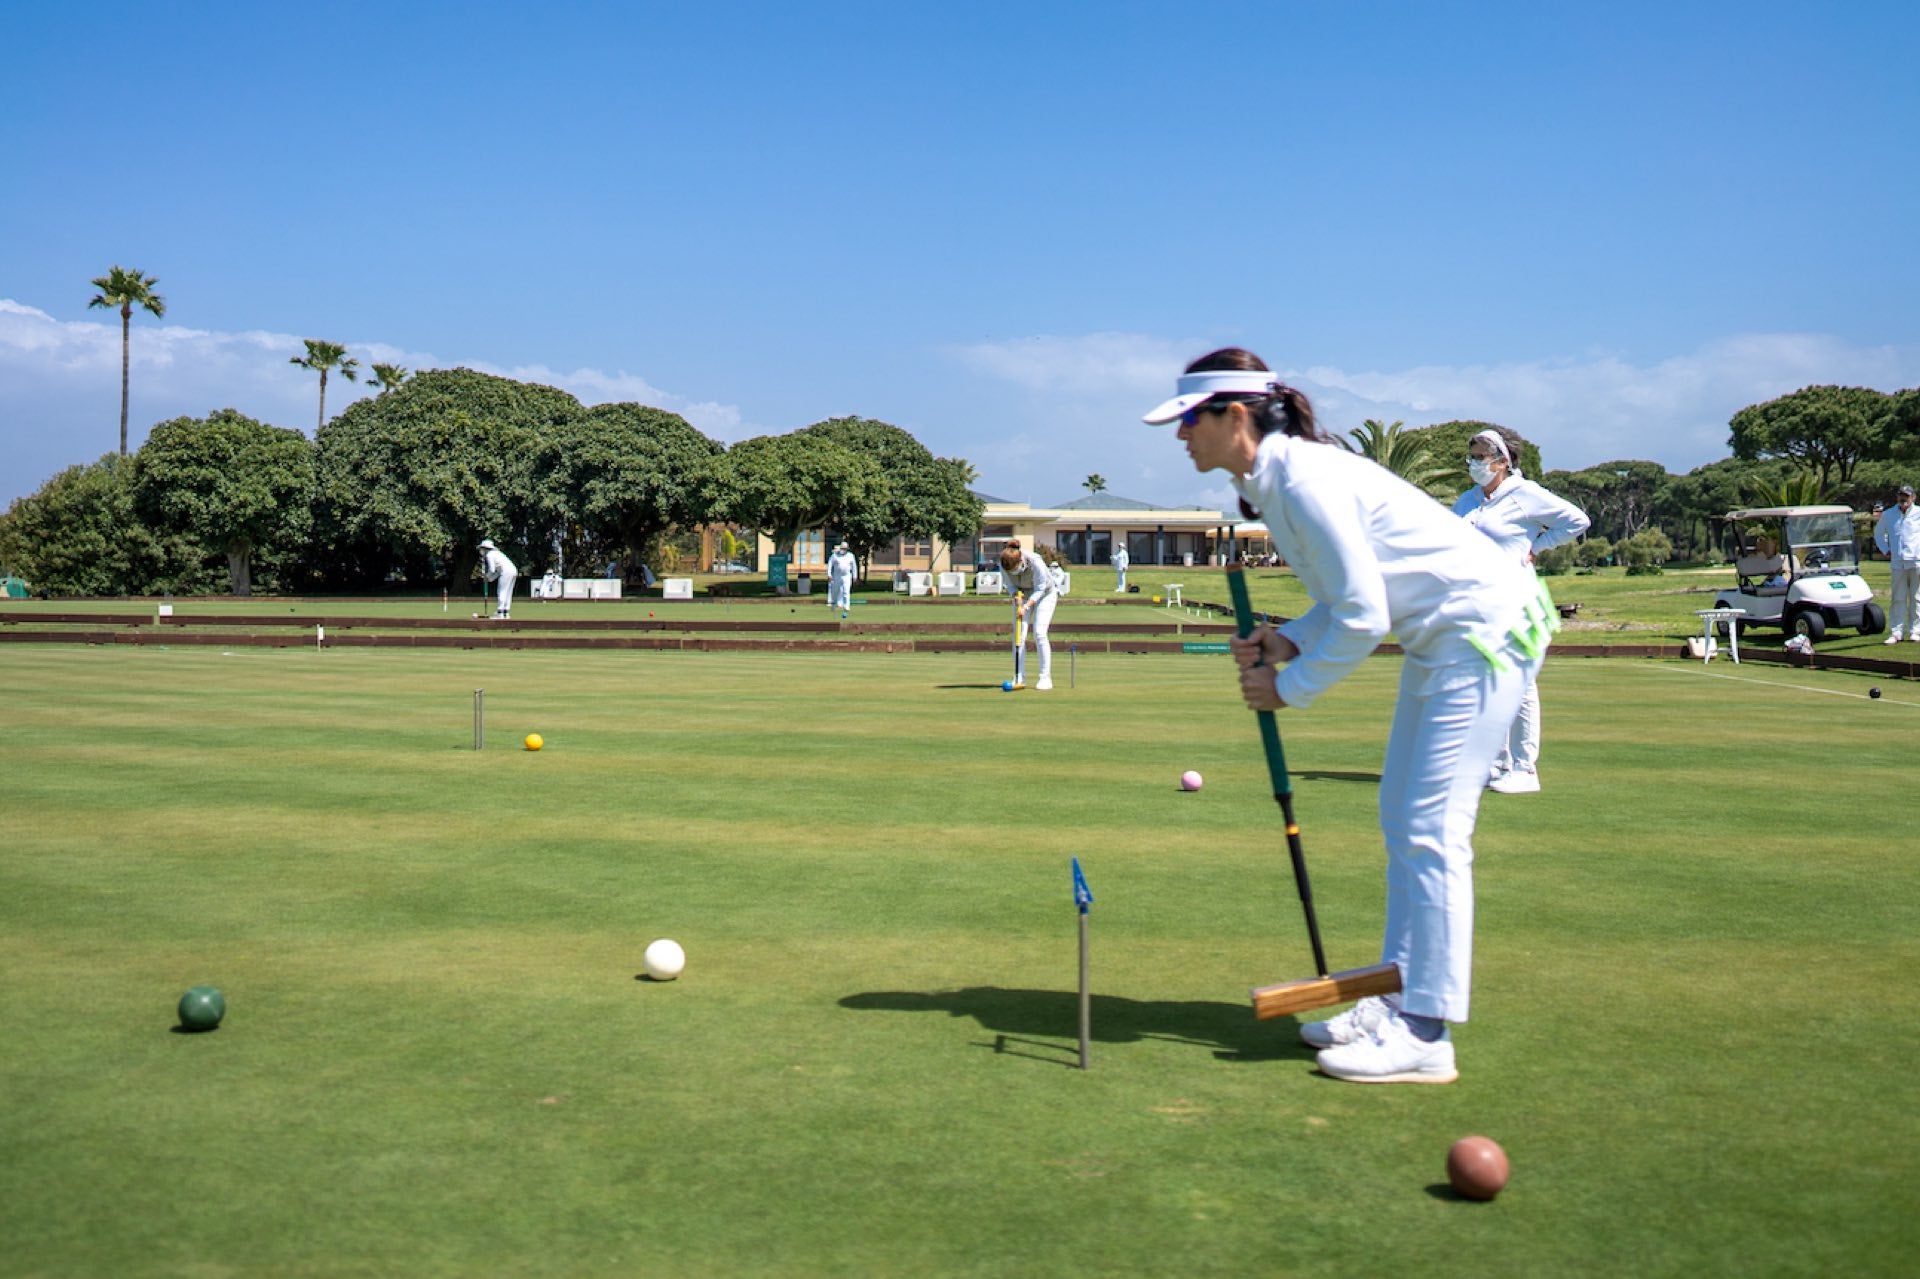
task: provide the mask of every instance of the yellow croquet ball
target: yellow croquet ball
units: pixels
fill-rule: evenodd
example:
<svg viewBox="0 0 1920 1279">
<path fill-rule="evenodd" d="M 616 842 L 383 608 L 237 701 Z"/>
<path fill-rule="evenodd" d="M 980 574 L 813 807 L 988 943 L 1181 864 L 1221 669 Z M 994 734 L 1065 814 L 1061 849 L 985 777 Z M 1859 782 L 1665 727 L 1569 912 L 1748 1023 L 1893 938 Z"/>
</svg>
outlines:
<svg viewBox="0 0 1920 1279">
<path fill-rule="evenodd" d="M 529 751 L 538 751 L 543 748 L 544 740 L 540 734 L 528 734 L 524 740 L 525 748 Z"/>
<path fill-rule="evenodd" d="M 1160 604 L 1163 602 L 1161 597 L 1156 595 L 1151 597 L 1151 603 L 1156 604 Z"/>
</svg>

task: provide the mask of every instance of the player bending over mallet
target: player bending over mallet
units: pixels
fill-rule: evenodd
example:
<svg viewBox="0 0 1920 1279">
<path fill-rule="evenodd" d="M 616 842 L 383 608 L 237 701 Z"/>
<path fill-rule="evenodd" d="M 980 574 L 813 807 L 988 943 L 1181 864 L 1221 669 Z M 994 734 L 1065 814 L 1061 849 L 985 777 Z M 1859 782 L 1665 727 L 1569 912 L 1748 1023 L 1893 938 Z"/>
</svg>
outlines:
<svg viewBox="0 0 1920 1279">
<path fill-rule="evenodd" d="M 1336 446 L 1315 424 L 1311 404 L 1248 351 L 1230 347 L 1196 360 L 1178 381 L 1176 395 L 1144 416 L 1150 424 L 1173 424 L 1197 471 L 1227 471 L 1252 519 L 1256 513 L 1314 603 L 1304 615 L 1277 628 L 1262 625 L 1231 644 L 1244 699 L 1251 709 L 1308 708 L 1392 632 L 1406 653 L 1379 788 L 1379 813 L 1387 856 L 1387 894 L 1382 959 L 1400 968 L 1401 994 L 1366 998 L 1344 1014 L 1299 1028 L 1326 1075 L 1356 1082 L 1450 1082 L 1458 1076 L 1447 1023 L 1468 1019 L 1473 917 L 1471 838 L 1481 794 L 1525 688 L 1541 661 L 1556 614 L 1523 565 L 1423 492 L 1375 463 Z"/>
</svg>

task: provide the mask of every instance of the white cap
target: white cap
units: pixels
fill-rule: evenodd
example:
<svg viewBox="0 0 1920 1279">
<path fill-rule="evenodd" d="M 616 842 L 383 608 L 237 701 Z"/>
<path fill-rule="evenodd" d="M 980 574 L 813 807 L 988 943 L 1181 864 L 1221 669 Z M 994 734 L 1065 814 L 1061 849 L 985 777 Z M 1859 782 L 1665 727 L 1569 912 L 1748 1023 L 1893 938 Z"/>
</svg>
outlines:
<svg viewBox="0 0 1920 1279">
<path fill-rule="evenodd" d="M 1157 425 L 1177 421 L 1183 413 L 1217 394 L 1232 393 L 1267 395 L 1273 394 L 1278 384 L 1278 376 L 1267 370 L 1212 370 L 1181 375 L 1177 382 L 1177 394 L 1142 417 L 1144 422 Z"/>
<path fill-rule="evenodd" d="M 494 543 L 489 539 L 484 539 L 478 544 L 478 548 L 483 550 L 496 549 Z"/>
</svg>

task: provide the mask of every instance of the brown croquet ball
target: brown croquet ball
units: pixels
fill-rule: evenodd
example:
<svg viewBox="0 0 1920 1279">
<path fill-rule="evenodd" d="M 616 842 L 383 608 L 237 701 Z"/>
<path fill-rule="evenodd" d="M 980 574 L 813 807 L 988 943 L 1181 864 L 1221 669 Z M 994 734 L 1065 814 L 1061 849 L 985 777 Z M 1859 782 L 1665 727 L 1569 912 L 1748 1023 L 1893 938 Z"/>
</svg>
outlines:
<svg viewBox="0 0 1920 1279">
<path fill-rule="evenodd" d="M 1447 1158 L 1448 1180 L 1456 1192 L 1466 1198 L 1484 1201 L 1493 1199 L 1507 1183 L 1510 1171 L 1508 1158 L 1501 1146 L 1490 1138 L 1475 1135 L 1462 1138 L 1453 1144 Z"/>
</svg>

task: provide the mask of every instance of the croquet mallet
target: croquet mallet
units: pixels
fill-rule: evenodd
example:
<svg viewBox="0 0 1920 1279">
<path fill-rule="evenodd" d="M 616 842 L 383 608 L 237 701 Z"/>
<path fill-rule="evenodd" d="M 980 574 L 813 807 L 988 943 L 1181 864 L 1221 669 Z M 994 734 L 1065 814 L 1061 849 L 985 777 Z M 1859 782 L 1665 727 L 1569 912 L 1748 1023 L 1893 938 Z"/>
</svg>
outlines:
<svg viewBox="0 0 1920 1279">
<path fill-rule="evenodd" d="M 1256 714 L 1274 793 L 1283 815 L 1294 878 L 1307 923 L 1317 977 L 1257 988 L 1250 993 L 1256 1018 L 1263 1020 L 1401 990 L 1399 966 L 1391 962 L 1328 974 L 1293 802 L 1292 789 L 1275 716 L 1270 710 Z M 1226 571 L 1240 639 L 1248 638 L 1254 628 L 1254 618 L 1241 565 L 1230 566 Z"/>
</svg>

